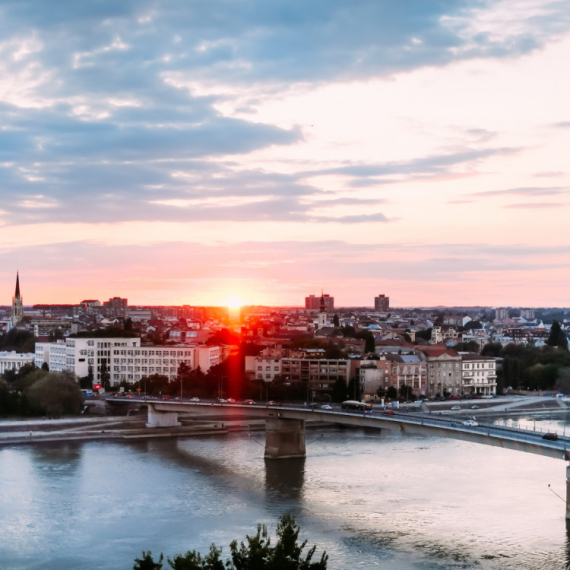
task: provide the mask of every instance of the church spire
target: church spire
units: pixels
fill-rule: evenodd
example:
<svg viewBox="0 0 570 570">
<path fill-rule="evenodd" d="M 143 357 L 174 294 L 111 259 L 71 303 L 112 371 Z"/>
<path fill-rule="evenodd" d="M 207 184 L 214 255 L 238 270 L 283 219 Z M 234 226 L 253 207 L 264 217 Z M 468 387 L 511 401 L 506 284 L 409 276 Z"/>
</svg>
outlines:
<svg viewBox="0 0 570 570">
<path fill-rule="evenodd" d="M 16 286 L 15 291 L 15 299 L 17 299 L 19 300 L 21 296 L 20 291 L 19 276 L 19 272 L 17 272 Z"/>
<path fill-rule="evenodd" d="M 326 307 L 324 295 L 324 294 L 323 290 L 321 294 L 320 307 L 320 312 L 322 313 L 326 312 Z"/>
</svg>

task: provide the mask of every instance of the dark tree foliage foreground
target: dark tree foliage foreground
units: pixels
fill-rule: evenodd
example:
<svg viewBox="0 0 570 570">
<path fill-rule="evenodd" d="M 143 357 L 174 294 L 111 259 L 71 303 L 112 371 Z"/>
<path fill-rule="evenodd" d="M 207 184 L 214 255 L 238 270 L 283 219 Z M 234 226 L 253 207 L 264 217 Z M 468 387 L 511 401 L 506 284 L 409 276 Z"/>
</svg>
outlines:
<svg viewBox="0 0 570 570">
<path fill-rule="evenodd" d="M 316 549 L 315 545 L 303 556 L 307 541 L 299 543 L 300 526 L 295 522 L 294 517 L 289 514 L 283 514 L 276 528 L 277 541 L 273 546 L 265 525 L 258 525 L 256 534 L 252 536 L 246 536 L 246 541 L 239 543 L 235 540 L 230 544 L 231 557 L 224 562 L 221 557 L 222 549 L 212 544 L 209 553 L 204 556 L 194 550 L 167 559 L 168 565 L 175 570 L 327 570 L 328 556 L 324 552 L 318 561 L 313 561 Z M 142 558 L 136 558 L 133 570 L 163 570 L 163 554 L 155 561 L 150 551 L 143 551 Z"/>
</svg>

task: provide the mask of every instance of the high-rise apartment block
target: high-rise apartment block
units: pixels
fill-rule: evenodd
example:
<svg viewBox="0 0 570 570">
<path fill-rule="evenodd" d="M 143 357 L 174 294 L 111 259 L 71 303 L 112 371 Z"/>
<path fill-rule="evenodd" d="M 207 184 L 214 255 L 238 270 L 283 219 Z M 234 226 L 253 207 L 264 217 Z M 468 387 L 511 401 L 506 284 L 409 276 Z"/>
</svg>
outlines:
<svg viewBox="0 0 570 570">
<path fill-rule="evenodd" d="M 305 308 L 309 310 L 313 310 L 318 311 L 321 309 L 321 300 L 324 300 L 325 308 L 326 312 L 330 312 L 334 310 L 334 298 L 327 294 L 323 294 L 320 296 L 311 295 L 305 298 Z"/>
<path fill-rule="evenodd" d="M 375 311 L 381 312 L 385 312 L 389 310 L 389 297 L 388 297 L 383 294 L 378 295 L 380 296 L 375 297 L 374 302 Z"/>
</svg>

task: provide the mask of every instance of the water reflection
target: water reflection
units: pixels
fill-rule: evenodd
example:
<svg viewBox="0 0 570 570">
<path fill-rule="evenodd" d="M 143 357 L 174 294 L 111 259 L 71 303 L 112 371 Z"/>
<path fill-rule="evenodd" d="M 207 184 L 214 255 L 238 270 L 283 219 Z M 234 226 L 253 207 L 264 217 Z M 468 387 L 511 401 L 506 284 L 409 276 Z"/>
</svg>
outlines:
<svg viewBox="0 0 570 570">
<path fill-rule="evenodd" d="M 303 500 L 303 490 L 305 474 L 305 458 L 290 458 L 288 459 L 265 459 L 265 487 L 268 498 L 273 499 L 285 499 L 299 501 Z"/>
</svg>

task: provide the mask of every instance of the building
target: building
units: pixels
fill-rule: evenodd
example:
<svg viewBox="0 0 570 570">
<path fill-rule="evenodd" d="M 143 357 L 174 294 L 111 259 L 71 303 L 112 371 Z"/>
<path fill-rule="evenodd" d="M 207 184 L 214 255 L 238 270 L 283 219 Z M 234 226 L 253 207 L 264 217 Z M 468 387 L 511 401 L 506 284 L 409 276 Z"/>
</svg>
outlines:
<svg viewBox="0 0 570 570">
<path fill-rule="evenodd" d="M 103 303 L 103 307 L 102 312 L 106 317 L 126 317 L 128 312 L 128 300 L 123 298 L 118 297 L 114 297 Z"/>
<path fill-rule="evenodd" d="M 427 372 L 426 395 L 429 398 L 442 396 L 446 393 L 453 395 L 460 395 L 462 390 L 462 359 L 456 351 L 440 346 L 434 346 L 432 347 L 423 347 L 418 351 L 418 355 L 426 362 Z"/>
<path fill-rule="evenodd" d="M 495 358 L 482 356 L 474 353 L 460 353 L 462 364 L 462 393 L 466 395 L 492 395 L 496 394 L 497 383 L 496 366 L 496 362 Z"/>
<path fill-rule="evenodd" d="M 17 327 L 22 321 L 24 315 L 23 310 L 23 298 L 21 297 L 19 279 L 19 272 L 17 272 L 17 276 L 14 296 L 12 300 L 11 321 L 12 327 Z"/>
<path fill-rule="evenodd" d="M 173 381 L 177 376 L 179 366 L 183 363 L 192 369 L 200 367 L 203 372 L 220 363 L 224 357 L 223 348 L 219 346 L 192 345 L 183 345 L 141 346 L 140 338 L 67 338 L 65 342 L 65 350 L 62 342 L 54 343 L 36 343 L 35 364 L 39 367 L 46 361 L 52 371 L 68 370 L 78 377 L 86 377 L 92 371 L 94 383 L 101 383 L 105 369 L 109 376 L 109 381 L 112 386 L 124 381 L 131 383 L 154 374 L 164 375 Z M 65 364 L 62 362 L 65 354 Z"/>
<path fill-rule="evenodd" d="M 284 380 L 294 383 L 302 382 L 306 384 L 308 393 L 315 395 L 319 392 L 327 392 L 332 390 L 337 380 L 341 379 L 348 385 L 352 371 L 353 361 L 347 360 L 312 359 L 290 358 L 283 358 L 281 361 L 281 370 Z"/>
<path fill-rule="evenodd" d="M 324 294 L 321 296 L 318 316 L 317 319 L 317 329 L 322 329 L 328 326 L 327 316 L 327 311 L 325 298 Z"/>
<path fill-rule="evenodd" d="M 8 371 L 11 370 L 18 371 L 23 365 L 34 362 L 34 353 L 17 353 L 14 351 L 10 352 L 6 352 L 2 351 L 4 352 L 0 352 L 0 374 L 3 374 Z"/>
<path fill-rule="evenodd" d="M 520 311 L 520 316 L 525 319 L 531 321 L 535 320 L 535 309 L 531 308 L 521 308 Z"/>
<path fill-rule="evenodd" d="M 334 298 L 327 294 L 323 294 L 320 296 L 311 295 L 305 298 L 305 308 L 308 310 L 320 310 L 321 306 L 321 300 L 324 299 L 325 307 L 326 312 L 332 312 L 334 309 Z"/>
<path fill-rule="evenodd" d="M 392 362 L 389 384 L 399 390 L 404 386 L 411 388 L 413 394 L 417 396 L 426 395 L 427 391 L 427 364 L 417 355 L 392 355 L 386 356 Z"/>
<path fill-rule="evenodd" d="M 385 296 L 384 294 L 380 294 L 380 295 L 374 298 L 374 305 L 375 311 L 380 312 L 385 312 L 389 311 L 389 297 Z"/>
<path fill-rule="evenodd" d="M 501 321 L 505 320 L 509 318 L 509 312 L 508 308 L 495 308 L 495 319 Z"/>
<path fill-rule="evenodd" d="M 377 360 L 361 361 L 360 365 L 359 374 L 361 393 L 366 401 L 373 400 L 379 388 L 387 389 L 390 385 L 392 363 L 387 359 Z"/>
</svg>

